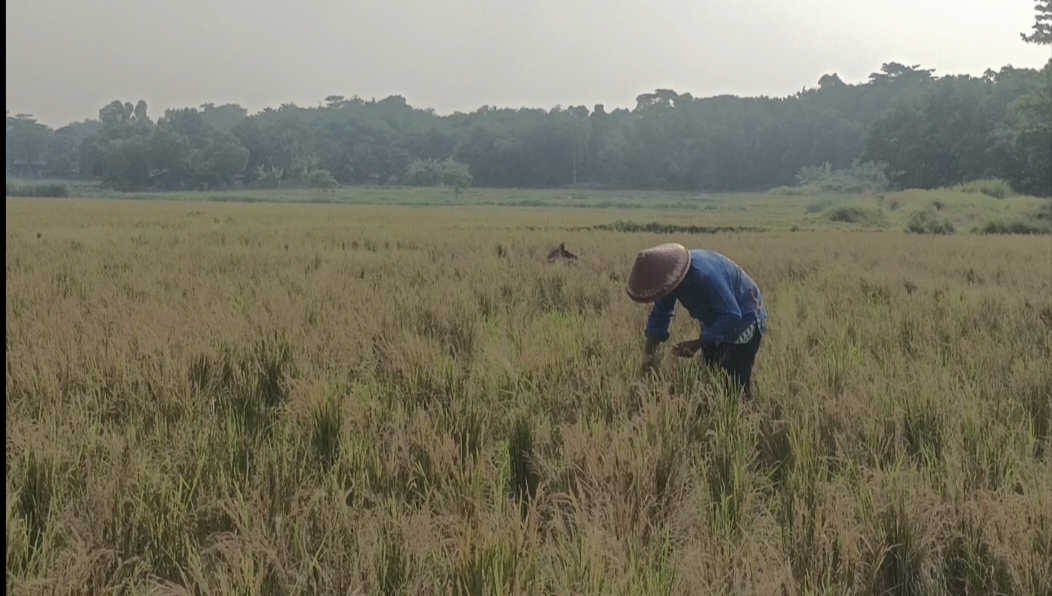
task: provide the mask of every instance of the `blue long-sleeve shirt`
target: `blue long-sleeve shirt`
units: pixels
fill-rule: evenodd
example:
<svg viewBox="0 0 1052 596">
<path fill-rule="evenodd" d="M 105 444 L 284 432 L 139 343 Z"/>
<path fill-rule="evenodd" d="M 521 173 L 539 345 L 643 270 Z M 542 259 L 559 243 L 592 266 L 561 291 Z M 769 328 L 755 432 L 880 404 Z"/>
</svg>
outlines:
<svg viewBox="0 0 1052 596">
<path fill-rule="evenodd" d="M 701 340 L 712 343 L 734 342 L 755 320 L 761 333 L 765 333 L 767 312 L 759 289 L 755 283 L 739 266 L 723 255 L 712 251 L 696 249 L 690 251 L 691 263 L 685 279 L 674 291 L 656 301 L 646 325 L 646 336 L 662 342 L 667 341 L 670 335 L 669 328 L 676 302 L 680 302 L 692 317 L 702 325 Z"/>
</svg>

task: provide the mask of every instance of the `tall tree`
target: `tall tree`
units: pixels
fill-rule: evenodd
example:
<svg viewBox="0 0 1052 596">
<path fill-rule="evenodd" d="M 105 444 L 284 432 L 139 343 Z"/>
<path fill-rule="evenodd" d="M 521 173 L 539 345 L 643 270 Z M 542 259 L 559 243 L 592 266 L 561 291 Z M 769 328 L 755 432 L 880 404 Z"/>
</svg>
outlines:
<svg viewBox="0 0 1052 596">
<path fill-rule="evenodd" d="M 1043 45 L 1052 45 L 1052 0 L 1037 0 L 1035 3 L 1035 20 L 1031 35 L 1021 34 L 1022 39 L 1028 43 Z"/>
<path fill-rule="evenodd" d="M 849 169 L 856 160 L 886 160 L 892 167 L 889 174 L 898 186 L 949 184 L 985 176 L 1001 176 L 1024 192 L 1045 193 L 1045 167 L 1052 107 L 1052 71 L 1006 67 L 978 78 L 941 76 L 919 66 L 889 61 L 862 83 L 847 83 L 834 74 L 823 75 L 814 87 L 786 97 L 696 97 L 667 88 L 640 94 L 634 108 L 609 111 L 602 106 L 507 109 L 484 106 L 472 112 L 440 116 L 432 110 L 411 107 L 401 95 L 375 100 L 333 95 L 317 107 L 303 108 L 290 104 L 250 115 L 236 104 L 169 110 L 153 125 L 143 103 L 112 102 L 101 109 L 97 120 L 56 131 L 44 127 L 24 129 L 45 139 L 45 157 L 55 172 L 85 171 L 123 188 L 195 188 L 227 185 L 243 174 L 260 187 L 306 184 L 309 171 L 325 169 L 341 184 L 368 184 L 400 179 L 413 184 L 429 184 L 434 177 L 427 165 L 454 159 L 467 165 L 475 186 L 553 188 L 575 184 L 609 188 L 697 191 L 753 191 L 797 183 L 795 175 L 804 167 L 829 163 L 833 169 Z M 16 119 L 8 115 L 8 159 L 17 154 Z"/>
<path fill-rule="evenodd" d="M 48 128 L 38 122 L 30 114 L 18 114 L 12 117 L 8 115 L 6 119 L 6 131 L 5 138 L 7 166 L 11 167 L 14 161 L 27 162 L 35 162 L 43 159 L 49 142 L 50 132 Z"/>
</svg>

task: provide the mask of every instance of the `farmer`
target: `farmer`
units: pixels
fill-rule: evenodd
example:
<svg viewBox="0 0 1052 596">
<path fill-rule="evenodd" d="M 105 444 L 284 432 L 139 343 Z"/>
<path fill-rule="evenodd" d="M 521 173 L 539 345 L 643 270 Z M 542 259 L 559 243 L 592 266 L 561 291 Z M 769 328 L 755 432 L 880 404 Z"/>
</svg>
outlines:
<svg viewBox="0 0 1052 596">
<path fill-rule="evenodd" d="M 669 339 L 669 327 L 677 300 L 701 324 L 700 338 L 673 346 L 674 355 L 689 358 L 702 351 L 706 365 L 722 367 L 746 398 L 751 396 L 751 375 L 754 361 L 766 329 L 767 312 L 757 285 L 740 267 L 722 254 L 706 250 L 688 250 L 680 244 L 668 243 L 639 252 L 629 275 L 627 291 L 630 298 L 639 303 L 654 303 L 645 331 L 646 341 L 643 367 L 648 371 L 654 369 L 654 354 L 657 346 Z"/>
</svg>

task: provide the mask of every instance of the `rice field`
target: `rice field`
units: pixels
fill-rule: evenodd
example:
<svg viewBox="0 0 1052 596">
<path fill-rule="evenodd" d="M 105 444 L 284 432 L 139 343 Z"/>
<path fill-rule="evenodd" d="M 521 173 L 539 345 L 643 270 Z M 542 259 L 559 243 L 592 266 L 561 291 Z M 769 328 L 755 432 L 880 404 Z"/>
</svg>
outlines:
<svg viewBox="0 0 1052 596">
<path fill-rule="evenodd" d="M 1052 595 L 1052 244 L 1048 236 L 911 235 L 893 228 L 865 232 L 818 221 L 796 232 L 787 213 L 750 210 L 549 209 L 8 198 L 6 204 L 6 588 L 13 594 L 454 594 Z M 623 287 L 636 250 L 667 241 L 720 251 L 742 265 L 762 288 L 770 312 L 769 329 L 757 359 L 753 400 L 739 401 L 698 364 L 663 354 L 656 376 L 640 374 L 646 307 L 630 302 Z M 611 224 L 617 221 L 764 227 L 693 234 Z M 680 307 L 672 325 L 672 343 L 696 337 L 697 326 Z M 561 242 L 579 258 L 569 263 L 544 259 Z"/>
</svg>

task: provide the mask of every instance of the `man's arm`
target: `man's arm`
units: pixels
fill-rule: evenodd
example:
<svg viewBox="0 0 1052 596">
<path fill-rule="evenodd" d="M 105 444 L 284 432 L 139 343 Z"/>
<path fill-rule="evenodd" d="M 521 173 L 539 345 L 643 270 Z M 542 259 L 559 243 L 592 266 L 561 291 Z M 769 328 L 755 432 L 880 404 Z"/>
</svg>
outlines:
<svg viewBox="0 0 1052 596">
<path fill-rule="evenodd" d="M 669 338 L 669 326 L 674 313 L 675 299 L 667 296 L 656 301 L 647 322 L 645 332 L 646 342 L 645 340 L 643 365 L 644 371 L 653 369 L 655 361 L 655 353 L 658 346 Z"/>
<path fill-rule="evenodd" d="M 716 319 L 712 325 L 703 329 L 701 335 L 702 342 L 717 344 L 727 339 L 726 335 L 742 320 L 742 314 L 736 299 L 725 277 L 720 275 L 709 275 L 702 286 L 705 290 L 705 297 L 711 306 L 718 314 Z"/>
<path fill-rule="evenodd" d="M 671 296 L 665 296 L 655 301 L 653 308 L 647 322 L 645 332 L 647 339 L 647 344 L 650 345 L 652 339 L 655 347 L 660 343 L 667 341 L 670 335 L 669 330 L 670 325 L 674 312 L 675 302 L 675 298 Z"/>
</svg>

